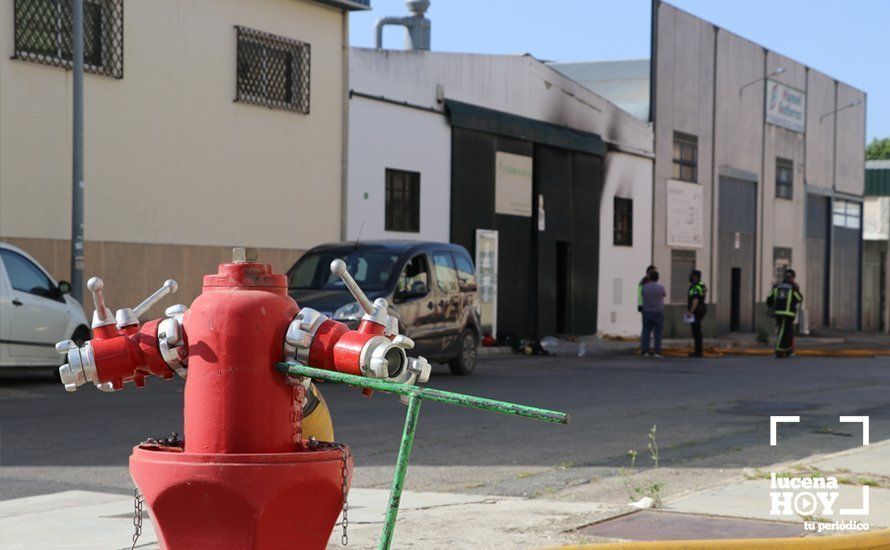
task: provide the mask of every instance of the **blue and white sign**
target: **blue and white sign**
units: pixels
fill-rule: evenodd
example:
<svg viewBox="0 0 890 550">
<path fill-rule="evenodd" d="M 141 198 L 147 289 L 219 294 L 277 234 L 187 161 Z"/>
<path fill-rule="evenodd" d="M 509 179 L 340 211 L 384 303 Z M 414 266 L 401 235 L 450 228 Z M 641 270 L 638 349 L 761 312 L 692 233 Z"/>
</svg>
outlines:
<svg viewBox="0 0 890 550">
<path fill-rule="evenodd" d="M 772 80 L 767 80 L 767 85 L 765 107 L 765 117 L 767 122 L 797 132 L 804 132 L 806 125 L 806 93 Z"/>
</svg>

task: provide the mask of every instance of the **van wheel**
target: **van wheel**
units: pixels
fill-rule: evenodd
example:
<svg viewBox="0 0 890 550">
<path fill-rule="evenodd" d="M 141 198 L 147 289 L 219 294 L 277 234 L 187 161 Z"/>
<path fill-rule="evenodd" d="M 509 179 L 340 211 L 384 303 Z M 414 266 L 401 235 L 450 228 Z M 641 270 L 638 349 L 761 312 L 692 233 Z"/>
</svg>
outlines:
<svg viewBox="0 0 890 550">
<path fill-rule="evenodd" d="M 465 329 L 460 336 L 458 350 L 459 348 L 459 355 L 449 361 L 449 367 L 451 372 L 456 375 L 469 375 L 474 371 L 476 363 L 477 353 L 477 339 L 474 333 L 470 329 Z"/>
</svg>

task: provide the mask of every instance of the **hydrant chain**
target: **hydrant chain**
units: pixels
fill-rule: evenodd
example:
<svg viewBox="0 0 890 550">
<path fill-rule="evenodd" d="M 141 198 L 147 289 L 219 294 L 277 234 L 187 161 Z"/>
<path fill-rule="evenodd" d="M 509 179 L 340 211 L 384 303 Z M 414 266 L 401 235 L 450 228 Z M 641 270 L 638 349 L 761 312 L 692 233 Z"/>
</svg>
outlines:
<svg viewBox="0 0 890 550">
<path fill-rule="evenodd" d="M 134 511 L 133 518 L 134 532 L 132 536 L 132 542 L 130 550 L 134 550 L 142 532 L 142 524 L 143 498 L 139 491 L 138 487 L 134 489 Z"/>
<path fill-rule="evenodd" d="M 342 511 L 342 519 L 341 523 L 342 527 L 341 543 L 344 547 L 348 545 L 348 511 L 349 469 L 348 464 L 349 452 L 347 447 L 341 444 L 337 446 L 341 449 L 342 463 L 342 477 L 341 484 L 343 504 Z"/>
</svg>

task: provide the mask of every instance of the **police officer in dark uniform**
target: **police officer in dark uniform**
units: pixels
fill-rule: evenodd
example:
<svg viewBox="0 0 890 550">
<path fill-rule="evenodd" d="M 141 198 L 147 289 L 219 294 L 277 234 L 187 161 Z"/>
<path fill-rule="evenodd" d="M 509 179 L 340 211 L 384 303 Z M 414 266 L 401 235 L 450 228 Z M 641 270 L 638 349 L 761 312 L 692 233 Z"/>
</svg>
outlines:
<svg viewBox="0 0 890 550">
<path fill-rule="evenodd" d="M 773 286 L 767 298 L 767 305 L 775 319 L 778 333 L 775 351 L 775 355 L 780 358 L 789 357 L 794 354 L 794 342 L 793 325 L 796 318 L 798 307 L 803 300 L 799 287 L 795 281 L 795 272 L 791 269 L 787 269 L 784 273 L 783 281 Z"/>
<path fill-rule="evenodd" d="M 702 274 L 700 270 L 695 270 L 689 275 L 690 286 L 688 294 L 687 310 L 687 314 L 692 317 L 691 328 L 694 341 L 694 350 L 689 357 L 703 357 L 703 344 L 702 321 L 707 311 L 705 301 L 707 291 L 706 287 L 701 281 Z"/>
</svg>

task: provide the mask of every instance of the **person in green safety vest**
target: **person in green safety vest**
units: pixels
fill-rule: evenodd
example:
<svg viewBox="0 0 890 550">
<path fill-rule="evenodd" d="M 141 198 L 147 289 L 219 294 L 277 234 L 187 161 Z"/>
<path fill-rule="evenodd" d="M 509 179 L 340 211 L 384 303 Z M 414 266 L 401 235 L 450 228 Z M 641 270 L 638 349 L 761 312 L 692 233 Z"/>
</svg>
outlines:
<svg viewBox="0 0 890 550">
<path fill-rule="evenodd" d="M 700 270 L 693 270 L 690 275 L 690 285 L 688 293 L 687 310 L 687 316 L 690 320 L 690 324 L 694 342 L 694 351 L 688 356 L 693 357 L 703 357 L 703 344 L 702 321 L 707 312 L 706 299 L 707 288 L 701 281 L 702 275 Z"/>
<path fill-rule="evenodd" d="M 778 335 L 775 350 L 776 357 L 783 358 L 794 355 L 794 329 L 793 325 L 796 318 L 799 304 L 804 301 L 798 285 L 795 281 L 796 274 L 791 268 L 784 271 L 783 281 L 774 285 L 768 295 L 766 303 L 776 321 Z"/>
</svg>

